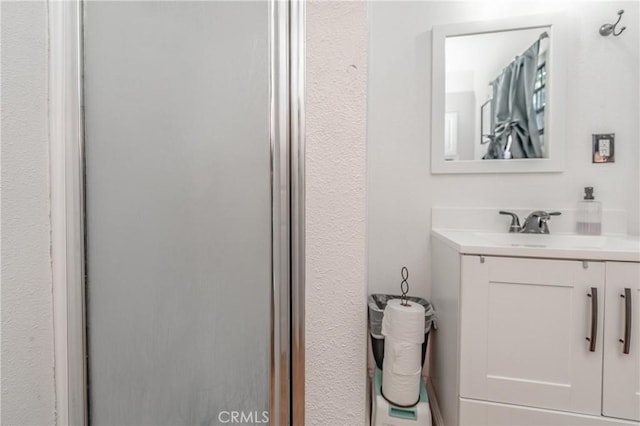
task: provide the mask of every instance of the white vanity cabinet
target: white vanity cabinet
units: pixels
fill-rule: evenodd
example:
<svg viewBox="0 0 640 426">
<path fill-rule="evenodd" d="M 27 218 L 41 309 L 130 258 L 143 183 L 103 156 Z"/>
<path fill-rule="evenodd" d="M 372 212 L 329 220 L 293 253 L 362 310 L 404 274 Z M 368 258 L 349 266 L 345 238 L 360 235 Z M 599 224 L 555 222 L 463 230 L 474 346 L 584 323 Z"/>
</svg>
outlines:
<svg viewBox="0 0 640 426">
<path fill-rule="evenodd" d="M 640 421 L 640 263 L 607 262 L 606 267 L 605 321 L 604 338 L 603 393 L 602 397 L 603 401 L 602 413 L 606 416 L 636 420 Z"/>
<path fill-rule="evenodd" d="M 439 319 L 438 328 L 432 335 L 431 377 L 446 425 L 591 425 L 614 424 L 640 425 L 640 285 L 640 262 L 611 260 L 594 258 L 593 252 L 584 260 L 566 253 L 564 258 L 544 257 L 542 249 L 538 257 L 531 257 L 531 247 L 526 247 L 527 255 L 522 257 L 516 247 L 512 250 L 513 256 L 492 253 L 490 249 L 476 250 L 435 236 L 432 240 L 432 286 L 431 299 Z"/>
<path fill-rule="evenodd" d="M 494 257 L 462 256 L 460 371 L 460 397 L 599 415 L 602 379 L 602 338 L 605 267 L 602 262 L 592 262 Z"/>
</svg>

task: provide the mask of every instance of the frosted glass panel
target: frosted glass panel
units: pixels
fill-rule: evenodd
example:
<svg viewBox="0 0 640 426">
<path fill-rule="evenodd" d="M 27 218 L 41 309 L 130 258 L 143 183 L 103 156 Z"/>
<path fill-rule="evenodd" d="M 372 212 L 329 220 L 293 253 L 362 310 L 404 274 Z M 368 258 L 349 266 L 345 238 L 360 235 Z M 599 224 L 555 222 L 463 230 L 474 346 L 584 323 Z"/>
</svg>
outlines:
<svg viewBox="0 0 640 426">
<path fill-rule="evenodd" d="M 87 242 L 87 286 L 90 419 L 93 425 L 218 425 L 229 410 L 260 415 L 269 408 L 269 309 L 271 274 L 271 221 L 269 127 L 268 2 L 89 2 L 85 3 L 85 63 Z"/>
</svg>

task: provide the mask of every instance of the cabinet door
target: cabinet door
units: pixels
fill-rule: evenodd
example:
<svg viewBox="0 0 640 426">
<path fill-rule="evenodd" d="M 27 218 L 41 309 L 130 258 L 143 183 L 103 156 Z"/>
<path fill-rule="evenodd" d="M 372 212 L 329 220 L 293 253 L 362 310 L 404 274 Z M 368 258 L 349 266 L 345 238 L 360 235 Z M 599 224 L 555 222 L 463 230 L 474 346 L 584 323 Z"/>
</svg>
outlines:
<svg viewBox="0 0 640 426">
<path fill-rule="evenodd" d="M 605 267 L 603 263 L 591 262 L 492 257 L 464 256 L 462 263 L 461 330 L 461 396 L 470 398 L 597 415 L 601 413 L 603 300 Z"/>
<path fill-rule="evenodd" d="M 605 319 L 603 384 L 603 415 L 625 419 L 640 420 L 640 264 L 636 263 L 607 262 L 606 267 L 606 296 Z"/>
</svg>

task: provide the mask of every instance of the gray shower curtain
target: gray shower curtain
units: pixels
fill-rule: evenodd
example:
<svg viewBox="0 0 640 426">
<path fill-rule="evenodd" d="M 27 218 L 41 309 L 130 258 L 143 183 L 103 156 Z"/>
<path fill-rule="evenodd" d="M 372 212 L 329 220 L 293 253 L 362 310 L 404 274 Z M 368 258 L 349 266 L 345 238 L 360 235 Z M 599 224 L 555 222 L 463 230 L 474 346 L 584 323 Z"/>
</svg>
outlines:
<svg viewBox="0 0 640 426">
<path fill-rule="evenodd" d="M 541 42 L 537 41 L 505 68 L 497 79 L 492 82 L 493 90 L 492 108 L 494 125 L 494 137 L 490 143 L 483 159 L 524 158 L 539 158 L 543 156 L 533 103 L 533 97 L 538 61 L 539 46 Z"/>
</svg>

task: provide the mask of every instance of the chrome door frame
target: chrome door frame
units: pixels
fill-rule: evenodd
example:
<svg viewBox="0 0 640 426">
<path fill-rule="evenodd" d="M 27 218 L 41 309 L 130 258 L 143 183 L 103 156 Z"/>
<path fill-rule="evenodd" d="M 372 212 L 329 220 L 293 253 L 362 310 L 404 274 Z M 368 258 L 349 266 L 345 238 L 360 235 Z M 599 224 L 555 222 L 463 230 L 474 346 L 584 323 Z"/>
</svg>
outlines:
<svg viewBox="0 0 640 426">
<path fill-rule="evenodd" d="M 304 424 L 304 198 L 304 168 L 305 0 L 269 0 L 270 116 L 270 135 L 272 214 L 272 277 L 271 290 L 270 425 Z M 83 0 L 49 1 L 48 13 L 50 47 L 49 70 L 49 85 L 51 169 L 51 207 L 55 378 L 56 398 L 56 425 L 88 425 L 85 292 L 85 212 L 83 82 Z"/>
<path fill-rule="evenodd" d="M 291 296 L 290 300 L 291 312 L 291 341 L 290 346 L 292 363 L 290 376 L 292 385 L 290 399 L 292 405 L 290 425 L 305 425 L 305 223 L 305 113 L 306 15 L 305 0 L 290 0 L 291 27 L 289 31 L 290 45 L 291 76 L 288 82 L 290 87 L 291 171 L 290 186 L 291 192 L 290 201 L 291 221 L 290 225 L 291 233 Z"/>
<path fill-rule="evenodd" d="M 49 45 L 49 125 L 51 192 L 51 249 L 54 338 L 54 370 L 57 425 L 87 425 L 87 404 L 84 276 L 85 272 L 84 203 L 84 163 L 82 69 L 82 0 L 48 1 Z"/>
<path fill-rule="evenodd" d="M 270 136 L 271 140 L 273 273 L 271 305 L 272 355 L 270 362 L 271 377 L 270 424 L 275 425 L 304 424 L 304 119 L 305 3 L 301 0 L 278 1 L 270 0 L 270 97 L 271 105 Z"/>
</svg>

